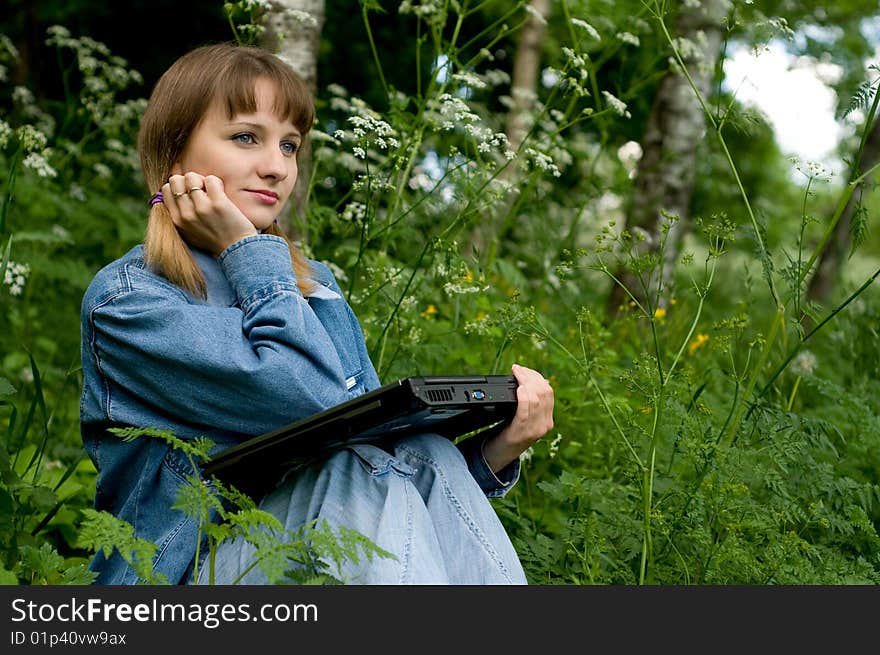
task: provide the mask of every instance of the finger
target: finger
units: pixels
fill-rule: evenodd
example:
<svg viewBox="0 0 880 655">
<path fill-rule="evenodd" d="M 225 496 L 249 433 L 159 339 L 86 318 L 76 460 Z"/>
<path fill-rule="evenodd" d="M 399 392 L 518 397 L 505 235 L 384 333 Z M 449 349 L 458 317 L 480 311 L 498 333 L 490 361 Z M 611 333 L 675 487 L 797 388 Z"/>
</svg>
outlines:
<svg viewBox="0 0 880 655">
<path fill-rule="evenodd" d="M 163 203 L 171 216 L 172 220 L 175 224 L 179 224 L 180 216 L 179 209 L 170 182 L 166 182 L 161 188 L 163 196 Z"/>
<path fill-rule="evenodd" d="M 537 382 L 541 382 L 545 381 L 544 377 L 536 370 L 517 364 L 513 364 L 512 370 L 517 380 L 523 382 L 528 381 Z"/>
<path fill-rule="evenodd" d="M 180 203 L 186 195 L 186 182 L 183 175 L 173 175 L 169 177 L 168 181 L 171 191 L 171 195 L 175 202 Z"/>
<path fill-rule="evenodd" d="M 529 421 L 532 416 L 532 412 L 534 404 L 534 394 L 528 384 L 520 384 L 517 388 L 517 409 L 515 413 L 515 419 L 525 423 Z"/>
<path fill-rule="evenodd" d="M 232 203 L 225 193 L 225 186 L 223 181 L 220 177 L 213 175 L 204 176 L 203 182 L 206 196 L 210 199 L 216 209 L 221 211 L 229 209 Z"/>
<path fill-rule="evenodd" d="M 224 194 L 224 187 L 222 179 L 214 175 L 205 176 L 203 183 L 206 193 L 211 199 L 217 199 Z"/>
<path fill-rule="evenodd" d="M 204 177 L 196 173 L 188 172 L 184 177 L 187 197 L 192 203 L 197 214 L 203 215 L 210 209 L 210 203 L 204 187 Z"/>
<path fill-rule="evenodd" d="M 184 221 L 192 218 L 192 207 L 186 198 L 185 185 L 185 181 L 183 175 L 171 175 L 168 180 L 169 194 L 162 194 L 170 200 L 169 206 L 173 221 L 179 228 Z"/>
<path fill-rule="evenodd" d="M 204 176 L 194 172 L 189 172 L 184 175 L 184 184 L 187 195 L 197 191 L 204 191 Z"/>
</svg>

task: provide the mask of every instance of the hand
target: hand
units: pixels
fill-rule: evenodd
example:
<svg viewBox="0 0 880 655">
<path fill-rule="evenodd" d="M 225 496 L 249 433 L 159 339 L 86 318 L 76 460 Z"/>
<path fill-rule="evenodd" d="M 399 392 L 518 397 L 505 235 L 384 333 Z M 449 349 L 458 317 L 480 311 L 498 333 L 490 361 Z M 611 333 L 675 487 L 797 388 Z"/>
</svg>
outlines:
<svg viewBox="0 0 880 655">
<path fill-rule="evenodd" d="M 498 472 L 541 438 L 553 427 L 553 417 L 554 395 L 553 390 L 548 381 L 537 371 L 515 364 L 511 370 L 519 385 L 517 389 L 517 409 L 510 423 L 497 435 L 487 440 L 483 447 L 483 454 L 492 471 Z"/>
<path fill-rule="evenodd" d="M 192 172 L 188 172 L 184 175 L 173 174 L 162 188 L 163 201 L 170 214 L 174 224 L 185 241 L 191 245 L 209 252 L 217 256 L 229 246 L 241 239 L 258 233 L 255 227 L 225 194 L 222 179 L 212 175 L 205 176 Z"/>
</svg>

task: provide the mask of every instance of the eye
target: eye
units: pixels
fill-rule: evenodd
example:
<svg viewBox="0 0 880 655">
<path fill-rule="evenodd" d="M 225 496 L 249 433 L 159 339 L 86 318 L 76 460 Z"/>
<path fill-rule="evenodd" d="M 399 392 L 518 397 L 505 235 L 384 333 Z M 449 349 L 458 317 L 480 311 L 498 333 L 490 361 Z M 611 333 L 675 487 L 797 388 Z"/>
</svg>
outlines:
<svg viewBox="0 0 880 655">
<path fill-rule="evenodd" d="M 246 132 L 236 134 L 231 137 L 232 140 L 239 143 L 248 145 L 253 144 L 256 142 L 254 135 L 251 133 Z"/>
<path fill-rule="evenodd" d="M 299 146 L 296 142 L 292 141 L 285 141 L 280 144 L 281 151 L 286 155 L 290 156 L 294 155 L 297 151 Z"/>
</svg>

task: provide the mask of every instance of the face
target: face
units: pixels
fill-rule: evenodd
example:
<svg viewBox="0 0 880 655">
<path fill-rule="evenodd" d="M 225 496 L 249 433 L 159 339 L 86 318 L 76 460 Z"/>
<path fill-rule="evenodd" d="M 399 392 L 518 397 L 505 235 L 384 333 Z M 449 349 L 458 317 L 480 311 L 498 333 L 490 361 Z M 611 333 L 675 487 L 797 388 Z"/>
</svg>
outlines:
<svg viewBox="0 0 880 655">
<path fill-rule="evenodd" d="M 173 168 L 173 174 L 184 174 L 191 171 L 205 176 L 214 174 L 223 181 L 226 194 L 259 231 L 268 228 L 278 215 L 292 192 L 297 176 L 296 155 L 302 140 L 299 130 L 289 121 L 278 118 L 273 111 L 275 89 L 268 80 L 258 79 L 255 88 L 257 107 L 254 114 L 239 114 L 228 118 L 224 107 L 215 102 L 191 136 L 180 159 Z"/>
</svg>

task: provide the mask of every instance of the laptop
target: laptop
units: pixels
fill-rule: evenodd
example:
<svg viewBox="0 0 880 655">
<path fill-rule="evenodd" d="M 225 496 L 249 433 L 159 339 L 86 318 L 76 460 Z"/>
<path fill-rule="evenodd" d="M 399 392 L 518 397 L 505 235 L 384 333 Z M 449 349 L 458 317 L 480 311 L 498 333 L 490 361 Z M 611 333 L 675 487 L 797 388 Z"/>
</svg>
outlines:
<svg viewBox="0 0 880 655">
<path fill-rule="evenodd" d="M 268 492 L 292 468 L 314 461 L 350 444 L 362 443 L 387 444 L 402 436 L 428 432 L 440 434 L 452 440 L 511 418 L 516 411 L 516 378 L 508 375 L 455 375 L 451 376 L 416 376 L 400 379 L 323 411 L 217 453 L 200 467 L 207 477 L 215 476 L 222 481 L 254 496 Z"/>
</svg>

